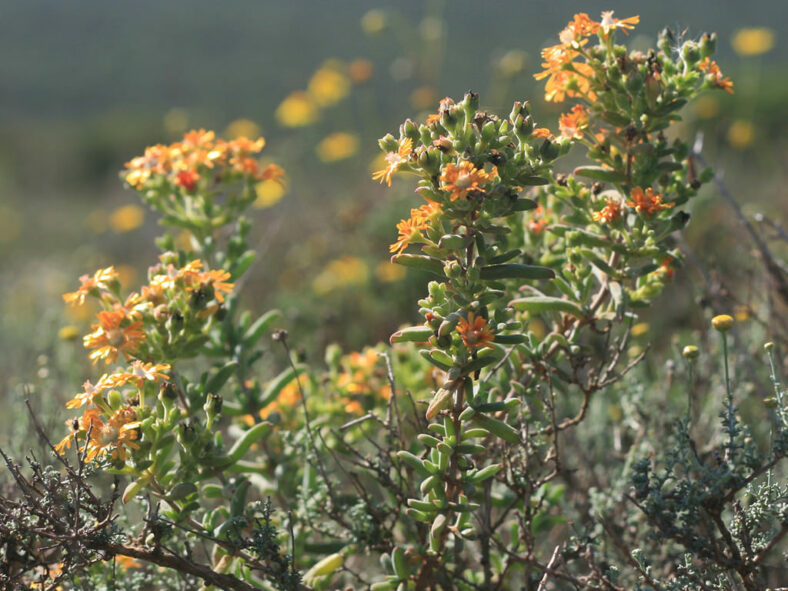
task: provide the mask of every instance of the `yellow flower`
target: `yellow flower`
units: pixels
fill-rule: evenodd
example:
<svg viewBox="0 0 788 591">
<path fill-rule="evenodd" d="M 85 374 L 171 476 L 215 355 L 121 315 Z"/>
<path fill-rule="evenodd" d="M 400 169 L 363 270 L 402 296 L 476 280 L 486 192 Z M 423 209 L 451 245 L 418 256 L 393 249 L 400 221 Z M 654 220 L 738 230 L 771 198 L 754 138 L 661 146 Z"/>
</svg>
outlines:
<svg viewBox="0 0 788 591">
<path fill-rule="evenodd" d="M 141 226 L 144 222 L 145 210 L 137 205 L 131 204 L 117 208 L 110 216 L 109 222 L 113 230 L 117 233 L 125 233 L 133 230 Z"/>
<path fill-rule="evenodd" d="M 727 138 L 731 146 L 738 149 L 742 149 L 751 145 L 755 138 L 755 129 L 753 125 L 750 121 L 742 120 L 738 120 L 733 122 L 727 133 Z"/>
<path fill-rule="evenodd" d="M 348 158 L 357 152 L 359 144 L 358 136 L 344 132 L 336 132 L 326 137 L 317 145 L 316 150 L 317 154 L 321 161 L 326 162 L 333 162 Z"/>
<path fill-rule="evenodd" d="M 316 121 L 319 115 L 317 106 L 311 97 L 305 92 L 299 91 L 290 94 L 277 108 L 275 112 L 275 116 L 280 124 L 286 127 L 298 127 L 310 125 Z"/>
<path fill-rule="evenodd" d="M 765 27 L 760 27 L 756 28 L 743 28 L 737 31 L 732 39 L 732 45 L 734 49 L 739 55 L 746 56 L 753 56 L 762 54 L 768 52 L 773 48 L 775 41 L 775 34 L 773 30 Z"/>
<path fill-rule="evenodd" d="M 241 118 L 230 123 L 225 130 L 225 136 L 231 139 L 242 138 L 249 138 L 258 137 L 261 132 L 260 127 L 253 121 Z"/>
<path fill-rule="evenodd" d="M 510 50 L 500 58 L 497 65 L 500 73 L 506 77 L 513 77 L 522 73 L 525 69 L 528 59 L 528 54 L 521 50 Z"/>
<path fill-rule="evenodd" d="M 164 129 L 168 135 L 178 137 L 188 130 L 189 120 L 187 111 L 181 108 L 173 108 L 166 113 L 163 120 Z"/>
<path fill-rule="evenodd" d="M 350 256 L 343 256 L 329 263 L 321 273 L 313 280 L 312 287 L 315 293 L 320 295 L 324 295 L 343 287 L 357 285 L 361 285 L 367 282 L 369 273 L 366 263 L 359 258 Z"/>
<path fill-rule="evenodd" d="M 633 337 L 637 337 L 641 336 L 645 334 L 649 331 L 649 324 L 644 322 L 635 324 L 631 327 L 631 333 Z"/>
<path fill-rule="evenodd" d="M 379 10 L 373 9 L 363 15 L 361 21 L 361 27 L 365 34 L 372 36 L 381 33 L 385 28 L 387 24 L 385 14 Z"/>
<path fill-rule="evenodd" d="M 700 96 L 695 101 L 695 111 L 699 119 L 712 119 L 719 113 L 720 107 L 718 100 L 712 96 Z"/>
<path fill-rule="evenodd" d="M 730 315 L 718 315 L 713 318 L 711 322 L 714 329 L 720 332 L 726 332 L 731 329 L 733 324 L 734 320 Z"/>
<path fill-rule="evenodd" d="M 70 341 L 76 340 L 79 335 L 79 330 L 76 326 L 72 325 L 66 325 L 61 328 L 58 333 L 58 336 L 61 340 Z"/>
<path fill-rule="evenodd" d="M 406 270 L 403 266 L 391 263 L 390 261 L 382 261 L 376 266 L 375 271 L 376 277 L 382 282 L 386 283 L 398 281 L 404 278 L 406 274 Z"/>
<path fill-rule="evenodd" d="M 421 86 L 413 91 L 410 96 L 410 104 L 416 109 L 428 109 L 435 101 L 436 97 L 436 93 L 434 88 L 430 86 Z"/>
<path fill-rule="evenodd" d="M 346 75 L 337 68 L 329 66 L 324 66 L 316 71 L 308 83 L 308 93 L 318 106 L 323 107 L 334 105 L 343 99 L 349 94 L 350 88 L 350 82 Z"/>
<path fill-rule="evenodd" d="M 280 201 L 286 192 L 285 186 L 280 182 L 272 180 L 266 180 L 257 184 L 255 188 L 257 197 L 253 204 L 254 207 L 260 209 L 271 207 Z"/>
</svg>

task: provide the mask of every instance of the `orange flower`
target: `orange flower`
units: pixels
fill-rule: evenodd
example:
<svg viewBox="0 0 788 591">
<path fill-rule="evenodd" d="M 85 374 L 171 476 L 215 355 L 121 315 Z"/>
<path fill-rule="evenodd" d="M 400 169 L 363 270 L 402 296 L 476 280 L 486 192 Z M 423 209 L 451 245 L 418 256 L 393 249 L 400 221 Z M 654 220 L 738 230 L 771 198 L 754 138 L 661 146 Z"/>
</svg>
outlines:
<svg viewBox="0 0 788 591">
<path fill-rule="evenodd" d="M 109 283 L 117 280 L 118 275 L 113 266 L 104 269 L 100 269 L 96 271 L 92 277 L 88 275 L 83 275 L 80 277 L 81 285 L 77 291 L 69 293 L 63 294 L 63 298 L 65 302 L 75 306 L 84 304 L 87 295 L 91 294 L 98 295 L 100 291 L 106 291 L 110 289 Z"/>
<path fill-rule="evenodd" d="M 639 16 L 636 16 L 623 19 L 617 19 L 613 17 L 614 11 L 606 11 L 602 13 L 602 20 L 599 24 L 602 32 L 600 35 L 601 38 L 606 39 L 611 31 L 617 29 L 621 29 L 625 31 L 634 29 L 634 25 L 639 24 Z"/>
<path fill-rule="evenodd" d="M 88 357 L 95 362 L 100 359 L 104 359 L 107 364 L 115 362 L 120 351 L 127 357 L 134 353 L 145 340 L 145 334 L 142 321 L 132 321 L 124 308 L 118 305 L 111 311 L 103 311 L 98 313 L 99 323 L 91 325 L 93 332 L 85 336 L 83 340 L 84 346 L 89 349 L 96 349 Z"/>
<path fill-rule="evenodd" d="M 388 152 L 385 157 L 387 164 L 386 168 L 380 170 L 373 173 L 372 180 L 379 180 L 382 185 L 384 182 L 391 187 L 391 177 L 402 165 L 406 163 L 413 151 L 412 146 L 412 140 L 409 138 L 401 138 L 398 143 L 398 150 L 395 152 Z"/>
<path fill-rule="evenodd" d="M 234 284 L 225 281 L 231 277 L 230 273 L 224 270 L 210 270 L 201 274 L 199 278 L 202 284 L 211 285 L 213 286 L 215 298 L 219 303 L 223 303 L 225 300 L 224 293 L 228 294 L 232 292 Z"/>
<path fill-rule="evenodd" d="M 192 193 L 195 191 L 197 183 L 200 177 L 196 170 L 192 169 L 184 170 L 177 173 L 174 184 L 182 186 L 188 193 Z"/>
<path fill-rule="evenodd" d="M 553 137 L 551 131 L 547 128 L 535 128 L 531 135 L 538 138 L 547 139 L 552 139 Z"/>
<path fill-rule="evenodd" d="M 127 456 L 127 448 L 139 449 L 139 445 L 135 441 L 138 435 L 136 430 L 140 424 L 137 420 L 136 412 L 130 406 L 116 410 L 105 422 L 100 416 L 100 409 L 95 408 L 86 410 L 82 417 L 73 421 L 76 433 L 83 432 L 88 439 L 80 451 L 87 449 L 85 456 L 86 460 L 90 462 L 105 455 L 112 449 L 111 457 L 114 459 L 125 460 Z M 60 454 L 66 448 L 70 448 L 70 443 L 74 437 L 72 433 L 55 447 Z"/>
<path fill-rule="evenodd" d="M 482 316 L 475 316 L 473 312 L 468 312 L 467 319 L 462 318 L 457 325 L 457 330 L 468 349 L 481 348 L 491 346 L 494 336 L 488 325 L 487 321 Z"/>
<path fill-rule="evenodd" d="M 416 209 L 411 209 L 411 217 L 406 220 L 401 220 L 397 225 L 397 229 L 399 233 L 397 242 L 390 246 L 390 252 L 399 254 L 414 240 L 419 238 L 421 231 L 429 228 L 429 222 L 433 214 L 440 211 L 440 207 L 437 203 L 431 202 Z"/>
<path fill-rule="evenodd" d="M 563 44 L 568 45 L 574 41 L 584 45 L 587 41 L 582 38 L 597 33 L 600 27 L 600 23 L 594 21 L 585 13 L 574 14 L 573 18 L 561 32 L 559 38 Z"/>
<path fill-rule="evenodd" d="M 661 263 L 660 267 L 656 272 L 664 275 L 668 279 L 672 279 L 674 276 L 674 271 L 673 264 L 676 260 L 672 257 L 668 256 L 663 259 Z"/>
<path fill-rule="evenodd" d="M 118 554 L 115 557 L 115 562 L 119 565 L 125 569 L 134 568 L 141 568 L 141 564 L 133 558 L 128 556 Z"/>
<path fill-rule="evenodd" d="M 713 83 L 718 87 L 731 94 L 735 92 L 733 90 L 734 82 L 727 77 L 724 77 L 719 67 L 716 62 L 706 57 L 699 64 L 700 70 L 705 72 L 713 78 Z"/>
<path fill-rule="evenodd" d="M 142 388 L 145 381 L 155 382 L 159 380 L 167 380 L 168 376 L 164 372 L 171 370 L 171 364 L 161 364 L 145 363 L 138 360 L 132 360 L 132 367 L 130 372 L 118 372 L 104 377 L 99 381 L 105 383 L 112 388 L 117 388 L 128 383 L 134 382 L 137 388 Z"/>
<path fill-rule="evenodd" d="M 589 114 L 583 106 L 578 104 L 574 106 L 570 113 L 565 113 L 560 116 L 559 121 L 560 132 L 563 137 L 578 139 L 583 139 L 583 130 L 587 129 L 589 122 Z"/>
<path fill-rule="evenodd" d="M 645 192 L 639 187 L 634 187 L 631 192 L 632 201 L 627 201 L 627 205 L 634 208 L 639 213 L 650 215 L 659 211 L 672 208 L 676 204 L 670 203 L 663 203 L 661 195 L 653 191 L 653 188 L 647 188 Z"/>
<path fill-rule="evenodd" d="M 85 410 L 82 417 L 76 418 L 66 421 L 66 425 L 69 425 L 72 431 L 57 444 L 55 448 L 58 453 L 63 454 L 66 449 L 70 449 L 73 441 L 75 433 L 84 432 L 92 432 L 101 429 L 103 422 L 100 417 L 102 410 L 94 407 Z"/>
<path fill-rule="evenodd" d="M 251 156 L 261 151 L 266 141 L 262 138 L 253 141 L 241 136 L 229 142 L 215 137 L 214 132 L 200 129 L 191 131 L 185 134 L 181 142 L 176 142 L 168 146 L 157 145 L 146 148 L 144 155 L 133 159 L 126 164 L 125 181 L 136 190 L 142 190 L 148 182 L 157 176 L 164 176 L 170 182 L 177 186 L 183 186 L 187 193 L 192 193 L 196 189 L 197 181 L 201 176 L 201 169 L 210 169 L 228 167 L 209 175 L 219 177 L 226 173 L 238 174 L 249 179 L 260 179 L 266 172 L 261 173 L 259 163 Z"/>
<path fill-rule="evenodd" d="M 97 384 L 93 385 L 89 380 L 84 382 L 82 392 L 76 394 L 71 400 L 66 403 L 66 408 L 71 409 L 78 408 L 93 401 L 94 397 L 104 391 L 109 385 L 105 378 L 109 377 L 106 374 L 100 378 Z"/>
<path fill-rule="evenodd" d="M 551 213 L 550 210 L 546 210 L 540 205 L 533 210 L 531 218 L 528 223 L 528 228 L 530 232 L 537 235 L 543 232 L 550 221 L 548 214 Z"/>
<path fill-rule="evenodd" d="M 605 205 L 602 210 L 593 213 L 591 218 L 595 221 L 608 223 L 612 223 L 618 219 L 621 215 L 621 203 L 618 199 L 611 197 L 605 198 Z"/>
<path fill-rule="evenodd" d="M 139 449 L 139 445 L 135 441 L 138 437 L 137 429 L 140 425 L 135 411 L 130 406 L 116 410 L 106 421 L 101 418 L 102 409 L 96 408 L 90 408 L 85 410 L 82 417 L 76 418 L 71 421 L 72 432 L 54 447 L 58 453 L 63 454 L 66 449 L 70 449 L 75 433 L 79 438 L 83 432 L 88 441 L 78 450 L 85 453 L 86 460 L 90 462 L 105 455 L 112 449 L 111 458 L 125 460 L 127 456 L 127 448 Z"/>
<path fill-rule="evenodd" d="M 469 161 L 463 160 L 458 167 L 451 163 L 446 165 L 440 177 L 441 184 L 441 189 L 450 193 L 450 200 L 454 201 L 458 199 L 466 197 L 468 192 L 472 190 L 485 192 L 481 185 L 492 180 L 494 175 L 486 172 L 482 169 L 478 169 Z"/>
</svg>

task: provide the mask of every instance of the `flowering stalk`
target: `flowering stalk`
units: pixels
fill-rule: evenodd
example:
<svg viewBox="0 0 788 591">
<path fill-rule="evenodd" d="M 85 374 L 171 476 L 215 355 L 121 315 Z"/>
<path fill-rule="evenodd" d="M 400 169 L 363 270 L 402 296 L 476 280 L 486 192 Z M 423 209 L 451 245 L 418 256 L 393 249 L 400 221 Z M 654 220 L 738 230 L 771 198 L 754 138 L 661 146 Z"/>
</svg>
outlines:
<svg viewBox="0 0 788 591">
<path fill-rule="evenodd" d="M 543 50 L 547 100 L 577 99 L 579 103 L 559 119 L 559 136 L 535 125 L 526 104 L 517 103 L 506 120 L 478 109 L 478 97 L 470 92 L 459 104 L 447 98 L 422 126 L 406 120 L 397 139 L 390 134 L 379 141 L 388 165 L 373 176 L 387 185 L 397 173 L 413 173 L 419 178 L 417 192 L 427 201 L 399 224 L 392 261 L 437 275 L 419 304 L 424 323 L 396 331 L 390 342 L 420 342 L 422 357 L 446 375 L 427 405 L 428 431 L 417 436 L 420 445 L 399 451 L 400 464 L 420 479 L 420 496 L 408 499 L 408 516 L 428 526 L 425 539 L 410 550 L 423 558 L 416 572 L 397 558 L 406 547 L 395 548 L 391 558 L 396 568 L 380 589 L 415 580 L 419 585 L 440 577 L 451 553 L 469 543 L 478 544 L 483 566 L 476 583 L 490 585 L 497 576 L 489 562 L 492 532 L 481 527 L 507 495 L 528 495 L 555 477 L 557 469 L 540 476 L 508 462 L 483 464 L 485 458 L 533 457 L 544 444 L 530 439 L 530 431 L 552 436 L 583 421 L 592 394 L 620 378 L 632 365 L 616 370 L 627 345 L 627 327 L 637 317 L 634 308 L 647 306 L 673 275 L 680 254 L 669 248 L 671 234 L 684 226 L 690 216 L 676 209 L 692 197 L 711 171 L 696 175 L 686 141 L 668 141 L 664 133 L 688 99 L 705 87 L 731 88 L 716 75 L 708 76 L 701 60 L 712 52 L 715 38 L 705 35 L 700 43 L 687 42 L 675 53 L 666 32 L 660 37 L 660 49 L 643 54 L 615 44 L 616 31 L 632 29 L 639 18 L 618 20 L 606 12 L 600 23 L 578 14 L 560 34 L 561 44 Z M 593 165 L 578 167 L 571 176 L 556 174 L 552 162 L 576 143 L 586 146 Z M 598 334 L 615 339 L 600 367 L 586 352 Z M 559 407 L 558 394 L 568 397 Z"/>
</svg>

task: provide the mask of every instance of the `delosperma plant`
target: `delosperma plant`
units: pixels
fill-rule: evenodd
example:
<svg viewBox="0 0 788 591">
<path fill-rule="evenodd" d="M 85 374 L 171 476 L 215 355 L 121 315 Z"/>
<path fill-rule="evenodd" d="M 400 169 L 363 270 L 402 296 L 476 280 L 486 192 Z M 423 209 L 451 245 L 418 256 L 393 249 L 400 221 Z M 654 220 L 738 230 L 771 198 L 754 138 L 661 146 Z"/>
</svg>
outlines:
<svg viewBox="0 0 788 591">
<path fill-rule="evenodd" d="M 723 341 L 722 432 L 707 445 L 695 442 L 693 407 L 696 346 L 684 348 L 691 384 L 669 434 L 656 433 L 638 365 L 646 353 L 632 349 L 630 330 L 682 265 L 675 237 L 689 221 L 686 205 L 713 173 L 699 169 L 687 142 L 672 129 L 686 103 L 705 90 L 733 91 L 713 59 L 714 35 L 679 43 L 667 29 L 650 52 L 630 51 L 620 42 L 639 17 L 616 19 L 611 11 L 597 21 L 579 13 L 559 35 L 559 44 L 542 50 L 546 101 L 570 103 L 555 130 L 537 125 L 528 102 L 516 102 L 508 115 L 489 113 L 476 93 L 444 100 L 424 122 L 407 121 L 380 141 L 386 165 L 372 177 L 387 186 L 416 181 L 414 204 L 390 248 L 393 262 L 432 276 L 415 317 L 382 345 L 347 354 L 332 346 L 326 352 L 326 371 L 307 367 L 293 351 L 275 310 L 254 319 L 241 309 L 236 287 L 256 257 L 246 244 L 252 228 L 244 214 L 260 181 L 282 180 L 283 169 L 257 160 L 264 140 L 222 140 L 203 130 L 190 132 L 179 143 L 152 147 L 128 163 L 122 177 L 173 231 L 157 241 L 163 252 L 137 292 L 121 285 L 112 266 L 85 276 L 65 301 L 75 306 L 93 298 L 102 308 L 83 344 L 102 373 L 69 400 L 68 434 L 50 434 L 59 470 L 30 457 L 31 478 L 7 456 L 5 461 L 19 489 L 16 497 L 0 497 L 4 554 L 3 582 L 28 588 L 147 588 L 448 590 L 567 589 L 762 589 L 774 583 L 788 525 L 788 489 L 782 480 L 788 444 L 788 412 L 772 343 L 768 348 L 774 393 L 763 406 L 769 428 L 752 431 L 742 422 L 728 364 L 729 316 L 713 319 Z M 617 432 L 612 473 L 600 476 L 580 461 L 609 443 L 602 426 L 595 445 L 586 431 L 613 394 L 620 397 L 614 412 L 632 435 L 626 446 Z M 273 378 L 255 364 L 264 353 L 283 369 Z M 588 162 L 566 171 L 560 160 L 571 151 Z"/>
</svg>

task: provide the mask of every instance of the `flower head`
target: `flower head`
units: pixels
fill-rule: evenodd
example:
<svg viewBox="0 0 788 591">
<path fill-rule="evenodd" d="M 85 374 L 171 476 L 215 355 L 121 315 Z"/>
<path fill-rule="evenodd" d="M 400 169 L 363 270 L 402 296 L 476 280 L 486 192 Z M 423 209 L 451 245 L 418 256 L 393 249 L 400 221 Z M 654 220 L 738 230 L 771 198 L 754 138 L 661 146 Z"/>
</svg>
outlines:
<svg viewBox="0 0 788 591">
<path fill-rule="evenodd" d="M 617 29 L 621 29 L 625 31 L 634 29 L 634 25 L 639 24 L 639 16 L 636 16 L 623 19 L 617 19 L 613 17 L 614 11 L 606 11 L 602 13 L 602 19 L 599 24 L 599 28 L 601 31 L 600 38 L 607 38 L 610 32 Z"/>
<path fill-rule="evenodd" d="M 579 104 L 574 106 L 570 112 L 562 114 L 559 119 L 559 126 L 562 137 L 577 139 L 582 139 L 584 130 L 588 128 L 589 122 L 589 114 L 583 106 Z"/>
<path fill-rule="evenodd" d="M 719 67 L 716 62 L 706 57 L 697 66 L 710 77 L 713 84 L 728 93 L 733 94 L 734 83 L 730 78 L 724 77 Z"/>
<path fill-rule="evenodd" d="M 486 320 L 480 316 L 476 316 L 473 312 L 469 312 L 467 318 L 462 318 L 457 325 L 457 330 L 468 349 L 482 348 L 491 346 L 494 336 Z"/>
<path fill-rule="evenodd" d="M 472 190 L 484 193 L 485 191 L 482 185 L 491 181 L 494 175 L 486 172 L 482 169 L 477 169 L 471 161 L 464 160 L 456 167 L 452 162 L 446 165 L 440 177 L 441 185 L 441 189 L 450 193 L 450 200 L 453 201 L 467 197 L 468 192 Z"/>
<path fill-rule="evenodd" d="M 431 202 L 416 209 L 411 209 L 411 215 L 409 219 L 400 221 L 397 225 L 398 234 L 398 240 L 394 244 L 390 245 L 390 252 L 395 253 L 400 253 L 413 241 L 419 238 L 422 231 L 428 228 L 430 220 L 434 214 L 440 211 L 440 207 L 437 203 Z"/>
<path fill-rule="evenodd" d="M 86 297 L 90 294 L 98 295 L 102 291 L 108 291 L 113 282 L 117 280 L 119 273 L 111 266 L 104 269 L 100 269 L 95 272 L 93 276 L 85 275 L 80 277 L 81 286 L 77 291 L 64 294 L 63 299 L 65 302 L 75 306 L 84 304 Z"/>
<path fill-rule="evenodd" d="M 605 205 L 600 211 L 592 213 L 592 219 L 599 222 L 612 223 L 618 219 L 621 215 L 621 203 L 618 199 L 611 197 L 605 198 Z"/>
<path fill-rule="evenodd" d="M 627 205 L 634 208 L 639 213 L 643 213 L 647 215 L 651 215 L 659 211 L 672 208 L 676 204 L 670 203 L 663 203 L 661 195 L 657 193 L 651 188 L 647 188 L 645 193 L 641 187 L 634 187 L 631 192 L 632 201 L 627 201 Z"/>
<path fill-rule="evenodd" d="M 398 150 L 395 152 L 388 152 L 385 157 L 387 165 L 384 169 L 374 172 L 372 176 L 373 180 L 379 180 L 382 185 L 384 182 L 391 187 L 391 177 L 401 166 L 407 162 L 413 151 L 412 147 L 413 143 L 410 138 L 401 138 L 398 143 Z"/>
<path fill-rule="evenodd" d="M 84 346 L 89 349 L 95 349 L 89 356 L 94 362 L 100 359 L 104 359 L 106 363 L 111 363 L 116 361 L 119 353 L 123 353 L 127 357 L 133 354 L 145 340 L 145 333 L 142 327 L 142 321 L 133 321 L 127 311 L 118 304 L 113 310 L 98 312 L 99 323 L 91 325 L 93 332 L 85 336 L 83 340 Z"/>
</svg>

